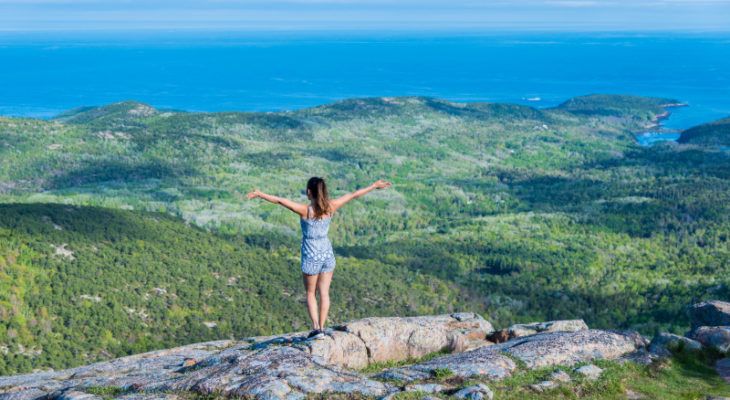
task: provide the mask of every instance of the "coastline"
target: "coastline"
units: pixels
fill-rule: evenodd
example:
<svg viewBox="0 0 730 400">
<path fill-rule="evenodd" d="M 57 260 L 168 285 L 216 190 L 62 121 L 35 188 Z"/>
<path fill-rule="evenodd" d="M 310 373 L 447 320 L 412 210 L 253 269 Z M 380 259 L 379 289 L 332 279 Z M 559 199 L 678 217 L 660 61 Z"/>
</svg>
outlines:
<svg viewBox="0 0 730 400">
<path fill-rule="evenodd" d="M 664 129 L 661 122 L 669 118 L 672 113 L 668 108 L 683 107 L 687 107 L 690 105 L 686 103 L 672 103 L 661 105 L 664 110 L 662 113 L 655 115 L 655 117 L 649 121 L 647 125 L 642 129 L 632 133 L 637 144 L 641 146 L 649 146 L 658 141 L 676 141 L 684 130 L 685 129 Z M 675 133 L 678 137 L 674 137 Z"/>
<path fill-rule="evenodd" d="M 666 104 L 660 106 L 664 109 L 664 112 L 657 114 L 654 118 L 650 120 L 648 125 L 643 130 L 658 130 L 663 133 L 680 133 L 684 131 L 683 129 L 666 129 L 662 128 L 661 121 L 668 119 L 671 115 L 671 111 L 667 110 L 668 108 L 689 107 L 690 105 L 686 103 L 672 103 Z"/>
</svg>

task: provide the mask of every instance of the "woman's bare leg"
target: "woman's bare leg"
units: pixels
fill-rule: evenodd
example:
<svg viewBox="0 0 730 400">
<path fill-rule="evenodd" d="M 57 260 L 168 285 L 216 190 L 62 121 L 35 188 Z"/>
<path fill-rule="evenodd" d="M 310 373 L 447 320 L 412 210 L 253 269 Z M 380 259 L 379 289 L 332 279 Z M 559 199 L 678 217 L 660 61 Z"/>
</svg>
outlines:
<svg viewBox="0 0 730 400">
<path fill-rule="evenodd" d="M 316 284 L 320 297 L 320 304 L 319 315 L 320 329 L 324 328 L 330 306 L 329 289 L 333 274 L 334 270 L 329 272 L 323 273 L 317 275 L 318 279 L 317 278 Z"/>
<path fill-rule="evenodd" d="M 321 329 L 318 316 L 317 303 L 316 299 L 315 292 L 317 288 L 318 276 L 320 275 L 309 275 L 302 273 L 303 282 L 305 287 L 306 295 L 306 299 L 308 311 L 313 324 L 313 329 Z"/>
</svg>

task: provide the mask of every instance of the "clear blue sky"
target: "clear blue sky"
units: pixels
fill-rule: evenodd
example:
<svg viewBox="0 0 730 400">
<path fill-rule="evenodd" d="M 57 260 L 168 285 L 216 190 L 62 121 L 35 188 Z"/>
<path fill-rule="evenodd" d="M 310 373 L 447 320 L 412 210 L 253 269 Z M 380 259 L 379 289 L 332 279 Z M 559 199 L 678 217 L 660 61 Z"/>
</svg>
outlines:
<svg viewBox="0 0 730 400">
<path fill-rule="evenodd" d="M 78 29 L 224 29 L 247 30 L 287 30 L 314 29 L 318 30 L 383 29 L 429 30 L 434 29 L 461 30 L 587 30 L 610 31 L 675 30 L 679 31 L 730 30 L 730 0 L 458 0 L 405 0 L 397 1 L 375 0 L 215 0 L 208 1 L 164 0 L 0 0 L 0 31 Z"/>
</svg>

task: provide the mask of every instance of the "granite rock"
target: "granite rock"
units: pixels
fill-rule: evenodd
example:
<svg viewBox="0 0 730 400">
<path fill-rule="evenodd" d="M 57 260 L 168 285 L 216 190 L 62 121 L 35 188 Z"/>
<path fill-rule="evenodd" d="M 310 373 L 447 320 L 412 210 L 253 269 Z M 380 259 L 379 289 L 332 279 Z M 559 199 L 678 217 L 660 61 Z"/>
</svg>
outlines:
<svg viewBox="0 0 730 400">
<path fill-rule="evenodd" d="M 510 376 L 517 366 L 510 356 L 523 361 L 530 369 L 561 365 L 572 365 L 582 362 L 589 362 L 594 359 L 616 359 L 626 354 L 632 353 L 644 348 L 648 342 L 635 332 L 627 331 L 583 330 L 574 332 L 561 331 L 543 333 L 511 340 L 505 343 L 492 345 L 461 353 L 444 355 L 427 361 L 408 366 L 389 369 L 375 376 L 384 379 L 393 379 L 409 381 L 428 378 L 434 374 L 436 370 L 449 369 L 454 375 L 464 377 L 481 376 L 491 380 L 500 380 Z"/>
<path fill-rule="evenodd" d="M 454 397 L 459 399 L 480 400 L 484 399 L 485 397 L 488 399 L 493 399 L 494 395 L 490 388 L 483 384 L 478 384 L 472 386 L 466 387 L 454 393 Z"/>
<path fill-rule="evenodd" d="M 537 322 L 525 324 L 516 324 L 504 329 L 495 332 L 488 337 L 491 341 L 498 343 L 502 343 L 515 338 L 532 335 L 543 332 L 566 331 L 574 332 L 581 330 L 586 330 L 589 328 L 582 319 L 577 320 L 560 320 L 544 322 Z"/>
<path fill-rule="evenodd" d="M 701 326 L 730 326 L 730 303 L 716 300 L 712 300 L 694 304 L 689 307 L 689 311 L 691 326 L 692 330 Z"/>
<path fill-rule="evenodd" d="M 570 375 L 566 372 L 562 370 L 556 370 L 549 375 L 549 380 L 563 382 L 563 383 L 567 383 L 571 381 L 571 379 Z"/>
<path fill-rule="evenodd" d="M 539 325 L 543 332 L 493 345 L 485 339 L 493 330 L 491 324 L 473 312 L 431 316 L 396 318 L 368 318 L 343 324 L 318 337 L 308 338 L 305 332 L 200 343 L 125 357 L 61 371 L 50 371 L 18 376 L 0 377 L 0 400 L 39 400 L 43 399 L 94 400 L 98 397 L 90 388 L 114 388 L 122 393 L 116 397 L 125 400 L 178 400 L 178 393 L 204 396 L 212 394 L 268 400 L 301 400 L 313 394 L 334 393 L 387 397 L 400 390 L 392 384 L 372 379 L 354 370 L 373 362 L 416 358 L 446 348 L 453 352 L 423 362 L 382 372 L 377 377 L 408 381 L 425 380 L 408 386 L 408 390 L 437 393 L 447 390 L 442 384 L 427 382 L 440 370 L 448 369 L 459 377 L 481 376 L 491 380 L 505 379 L 517 368 L 514 359 L 520 359 L 530 368 L 586 362 L 596 358 L 614 359 L 627 353 L 634 352 L 646 345 L 640 336 L 631 332 L 593 330 L 549 331 L 561 325 L 554 322 Z M 466 396 L 472 400 L 491 398 L 493 393 L 486 386 Z M 466 343 L 475 343 L 478 348 L 463 352 Z"/>
<path fill-rule="evenodd" d="M 408 385 L 404 387 L 405 391 L 412 392 L 437 393 L 443 391 L 444 387 L 440 384 L 432 383 L 426 383 L 424 384 L 420 384 Z"/>
<path fill-rule="evenodd" d="M 695 340 L 686 337 L 664 332 L 655 336 L 650 343 L 648 349 L 651 352 L 659 354 L 666 354 L 664 350 L 673 350 L 681 347 L 686 350 L 695 351 L 700 351 L 702 348 L 702 344 Z"/>
<path fill-rule="evenodd" d="M 537 392 L 544 392 L 542 391 L 553 389 L 558 387 L 559 385 L 555 382 L 550 380 L 546 380 L 535 384 L 530 385 L 530 388 Z"/>
<path fill-rule="evenodd" d="M 713 347 L 722 352 L 726 352 L 730 350 L 730 325 L 728 326 L 702 326 L 692 330 L 688 336 L 692 339 L 703 344 L 704 346 Z"/>
<path fill-rule="evenodd" d="M 361 339 L 367 350 L 368 362 L 400 361 L 410 358 L 420 358 L 427 354 L 444 349 L 454 352 L 464 351 L 468 339 L 478 336 L 484 338 L 495 330 L 491 324 L 476 313 L 457 313 L 441 315 L 418 317 L 367 318 L 340 325 L 335 329 L 355 335 Z"/>
<path fill-rule="evenodd" d="M 590 365 L 585 365 L 578 368 L 574 370 L 575 373 L 580 374 L 591 380 L 595 380 L 599 378 L 603 370 L 595 365 L 589 364 Z"/>
</svg>

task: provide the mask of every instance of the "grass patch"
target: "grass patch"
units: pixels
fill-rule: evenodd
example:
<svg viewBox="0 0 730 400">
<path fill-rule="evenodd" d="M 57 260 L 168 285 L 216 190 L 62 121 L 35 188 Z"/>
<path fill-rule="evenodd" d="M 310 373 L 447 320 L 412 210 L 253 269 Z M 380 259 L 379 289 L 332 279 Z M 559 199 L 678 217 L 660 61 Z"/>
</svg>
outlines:
<svg viewBox="0 0 730 400">
<path fill-rule="evenodd" d="M 528 369 L 526 363 L 522 360 L 516 357 L 510 353 L 504 352 L 500 352 L 500 354 L 511 359 L 515 364 L 518 370 L 526 370 Z"/>
<path fill-rule="evenodd" d="M 436 397 L 440 398 L 447 397 L 440 394 L 436 393 L 435 394 L 418 391 L 410 391 L 408 392 L 400 392 L 394 396 L 394 400 L 421 400 L 425 396 Z"/>
<path fill-rule="evenodd" d="M 438 368 L 440 369 L 435 369 L 431 371 L 434 378 L 438 380 L 442 380 L 452 376 L 454 374 L 453 373 L 450 369 L 446 368 Z"/>
<path fill-rule="evenodd" d="M 670 359 L 647 366 L 630 363 L 621 364 L 615 361 L 601 360 L 594 360 L 593 364 L 604 370 L 598 380 L 591 380 L 579 374 L 573 373 L 573 369 L 579 366 L 567 367 L 554 367 L 532 370 L 518 369 L 511 377 L 499 382 L 491 382 L 479 379 L 465 382 L 464 386 L 469 386 L 479 381 L 488 385 L 494 392 L 495 398 L 520 400 L 535 399 L 587 399 L 604 400 L 622 398 L 629 392 L 640 394 L 649 399 L 683 400 L 692 399 L 703 399 L 707 396 L 730 396 L 730 384 L 722 380 L 709 365 L 715 358 L 711 352 L 699 356 L 695 353 L 679 353 Z M 561 369 L 569 373 L 572 379 L 571 383 L 559 383 L 559 387 L 541 392 L 534 391 L 530 385 L 546 380 L 549 374 L 557 369 Z"/>
<path fill-rule="evenodd" d="M 90 387 L 81 388 L 80 390 L 86 393 L 92 394 L 103 398 L 108 399 L 118 396 L 125 393 L 129 391 L 129 389 L 123 389 L 119 387 L 111 386 L 88 386 Z"/>
</svg>

